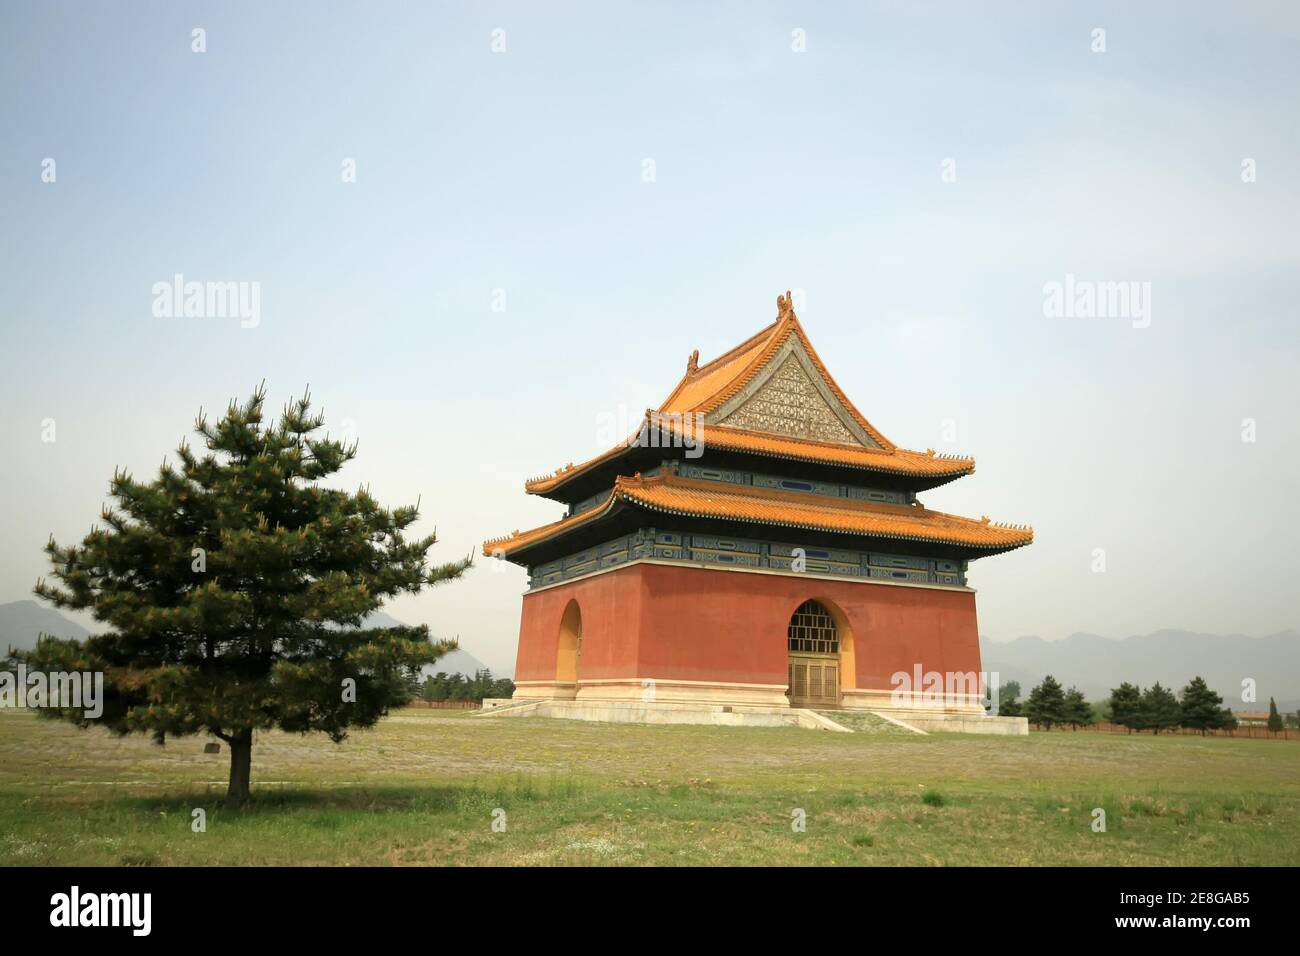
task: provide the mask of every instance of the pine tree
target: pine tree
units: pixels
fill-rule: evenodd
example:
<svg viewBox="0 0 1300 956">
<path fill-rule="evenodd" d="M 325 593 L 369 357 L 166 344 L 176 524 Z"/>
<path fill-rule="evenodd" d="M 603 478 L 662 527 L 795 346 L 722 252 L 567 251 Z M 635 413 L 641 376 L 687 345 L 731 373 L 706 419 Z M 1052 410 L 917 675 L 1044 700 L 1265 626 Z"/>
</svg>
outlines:
<svg viewBox="0 0 1300 956">
<path fill-rule="evenodd" d="M 1181 718 L 1181 710 L 1177 699 L 1171 690 L 1165 688 L 1157 682 L 1143 693 L 1140 712 L 1143 725 L 1158 734 L 1163 730 L 1170 729 L 1179 725 Z"/>
<path fill-rule="evenodd" d="M 1052 726 L 1066 723 L 1065 694 L 1059 682 L 1049 674 L 1040 684 L 1032 690 L 1024 706 L 1024 712 L 1029 721 L 1050 730 Z"/>
<path fill-rule="evenodd" d="M 470 691 L 468 680 L 464 674 L 458 673 L 451 675 L 450 681 L 451 687 L 450 693 L 451 699 L 461 701 L 468 700 Z"/>
<path fill-rule="evenodd" d="M 1141 712 L 1142 693 L 1139 687 L 1124 681 L 1118 688 L 1112 689 L 1108 704 L 1111 721 L 1128 729 L 1130 733 L 1142 729 Z"/>
<path fill-rule="evenodd" d="M 1271 696 L 1267 727 L 1270 732 L 1277 733 L 1283 730 L 1283 724 L 1274 699 Z"/>
<path fill-rule="evenodd" d="M 1181 726 L 1200 730 L 1203 736 L 1209 730 L 1225 727 L 1231 717 L 1230 713 L 1223 705 L 1222 697 L 1209 688 L 1204 679 L 1197 675 L 1181 692 Z"/>
<path fill-rule="evenodd" d="M 1080 727 L 1091 725 L 1094 721 L 1092 708 L 1082 692 L 1076 688 L 1072 687 L 1065 693 L 1064 706 L 1065 721 L 1077 730 Z"/>
<path fill-rule="evenodd" d="M 350 727 L 368 727 L 410 694 L 412 669 L 433 661 L 455 645 L 431 641 L 426 627 L 362 628 L 362 619 L 392 596 L 459 578 L 471 559 L 429 567 L 426 556 L 436 536 L 407 541 L 404 534 L 418 518 L 418 505 L 385 510 L 364 487 L 353 494 L 322 485 L 354 457 L 357 449 L 320 435 L 324 417 L 312 411 L 309 395 L 288 404 L 278 421 L 263 424 L 264 386 L 242 405 L 234 403 L 214 426 L 201 413 L 194 428 L 208 451 L 200 457 L 182 442 L 177 466 L 164 462 L 155 480 L 144 483 L 119 470 L 109 486 L 116 505 L 102 511 L 103 527 L 94 527 L 79 546 L 46 545 L 56 584 L 39 581 L 34 592 L 60 608 L 88 609 L 108 630 L 83 642 L 44 639 L 26 656 L 29 666 L 45 670 L 104 672 L 106 704 L 98 723 L 119 734 L 149 733 L 161 744 L 166 737 L 210 732 L 230 747 L 229 801 L 248 800 L 253 732 L 274 727 L 291 732 L 322 732 L 340 743 Z M 82 711 L 55 714 L 85 725 Z"/>
<path fill-rule="evenodd" d="M 448 698 L 448 691 L 447 674 L 444 672 L 438 672 L 432 680 L 433 684 L 431 699 L 436 702 L 446 701 Z"/>
</svg>

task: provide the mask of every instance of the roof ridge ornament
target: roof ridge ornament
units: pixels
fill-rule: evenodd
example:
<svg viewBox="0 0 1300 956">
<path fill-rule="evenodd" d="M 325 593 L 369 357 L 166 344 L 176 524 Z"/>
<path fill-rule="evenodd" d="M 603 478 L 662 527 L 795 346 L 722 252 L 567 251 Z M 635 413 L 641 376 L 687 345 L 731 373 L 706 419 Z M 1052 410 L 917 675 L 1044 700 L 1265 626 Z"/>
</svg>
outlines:
<svg viewBox="0 0 1300 956">
<path fill-rule="evenodd" d="M 699 350 L 695 349 L 688 358 L 687 371 L 688 375 L 694 374 L 698 369 Z"/>
<path fill-rule="evenodd" d="M 782 318 L 788 313 L 795 318 L 792 303 L 792 294 L 790 290 L 787 290 L 784 296 L 778 294 L 777 300 L 778 316 L 778 320 Z"/>
</svg>

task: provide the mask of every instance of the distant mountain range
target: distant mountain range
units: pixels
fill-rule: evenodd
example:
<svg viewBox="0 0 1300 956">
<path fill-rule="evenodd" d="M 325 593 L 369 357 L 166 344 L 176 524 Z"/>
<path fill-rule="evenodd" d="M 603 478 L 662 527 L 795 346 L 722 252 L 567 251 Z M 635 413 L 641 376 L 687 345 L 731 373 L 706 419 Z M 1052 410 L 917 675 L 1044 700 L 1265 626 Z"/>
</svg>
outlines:
<svg viewBox="0 0 1300 956">
<path fill-rule="evenodd" d="M 1090 699 L 1108 698 L 1110 690 L 1126 680 L 1144 687 L 1157 682 L 1178 692 L 1195 676 L 1202 676 L 1234 711 L 1267 711 L 1269 698 L 1274 696 L 1280 709 L 1293 712 L 1300 707 L 1300 635 L 1294 629 L 1259 638 L 1240 635 L 1217 635 L 1175 630 L 1162 630 L 1149 634 L 1116 640 L 1079 632 L 1054 642 L 1031 636 L 1001 643 L 980 639 L 984 671 L 998 671 L 1002 682 L 1019 680 L 1024 694 L 1049 673 L 1066 686 L 1077 686 Z M 1242 703 L 1242 680 L 1252 677 L 1256 683 L 1256 703 Z"/>
<path fill-rule="evenodd" d="M 0 605 L 0 654 L 7 654 L 9 650 L 29 650 L 35 647 L 38 637 L 45 634 L 63 638 L 83 640 L 92 633 L 78 623 L 65 617 L 55 610 L 32 600 L 21 600 Z"/>
<path fill-rule="evenodd" d="M 479 670 L 487 669 L 485 664 L 476 657 L 463 649 L 458 649 L 443 656 L 433 665 L 428 665 L 421 670 L 424 676 L 433 676 L 440 672 L 450 675 L 459 673 L 471 678 Z M 383 611 L 375 611 L 365 619 L 365 625 L 371 627 L 389 627 L 406 626 L 404 622 L 399 621 Z"/>
<path fill-rule="evenodd" d="M 0 605 L 0 657 L 6 656 L 11 647 L 15 650 L 28 650 L 33 648 L 41 634 L 81 640 L 92 634 L 85 627 L 54 610 L 33 600 L 21 600 Z M 457 650 L 443 656 L 435 664 L 425 667 L 423 672 L 430 676 L 440 671 L 448 674 L 459 673 L 471 677 L 485 666 L 478 658 L 464 650 Z M 386 627 L 403 626 L 401 622 L 381 610 L 369 615 L 365 622 L 368 627 Z"/>
</svg>

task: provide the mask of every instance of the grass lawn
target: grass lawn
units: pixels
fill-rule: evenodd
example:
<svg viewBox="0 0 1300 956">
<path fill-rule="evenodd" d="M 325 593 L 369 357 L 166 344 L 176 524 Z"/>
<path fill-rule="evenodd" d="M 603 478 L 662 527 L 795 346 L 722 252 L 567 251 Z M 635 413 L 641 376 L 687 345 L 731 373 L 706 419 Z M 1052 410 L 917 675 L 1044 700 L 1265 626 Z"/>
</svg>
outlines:
<svg viewBox="0 0 1300 956">
<path fill-rule="evenodd" d="M 170 865 L 175 864 L 735 864 L 746 865 L 973 864 L 1300 864 L 1300 745 L 1290 741 L 1035 732 L 1027 738 L 822 732 L 802 729 L 616 725 L 533 718 L 482 718 L 449 711 L 404 710 L 337 747 L 325 738 L 263 733 L 254 743 L 252 808 L 222 808 L 229 754 L 204 755 L 205 738 L 177 739 L 160 748 L 143 738 L 119 739 L 11 710 L 0 710 L 0 864 Z M 194 808 L 206 809 L 207 832 L 191 832 Z M 1106 811 L 1106 833 L 1092 832 L 1093 808 Z M 806 831 L 794 832 L 795 810 L 804 812 Z M 505 832 L 492 829 L 496 811 L 504 811 Z"/>
</svg>

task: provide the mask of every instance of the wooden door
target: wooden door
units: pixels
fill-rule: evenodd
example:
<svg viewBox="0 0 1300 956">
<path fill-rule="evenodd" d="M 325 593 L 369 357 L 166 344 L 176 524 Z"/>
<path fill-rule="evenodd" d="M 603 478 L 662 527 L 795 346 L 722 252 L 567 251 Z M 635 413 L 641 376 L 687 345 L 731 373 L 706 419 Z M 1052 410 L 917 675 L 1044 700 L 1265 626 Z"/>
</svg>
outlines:
<svg viewBox="0 0 1300 956">
<path fill-rule="evenodd" d="M 789 657 L 789 685 L 788 692 L 792 707 L 825 708 L 836 708 L 840 705 L 839 656 L 791 653 Z"/>
</svg>

